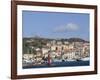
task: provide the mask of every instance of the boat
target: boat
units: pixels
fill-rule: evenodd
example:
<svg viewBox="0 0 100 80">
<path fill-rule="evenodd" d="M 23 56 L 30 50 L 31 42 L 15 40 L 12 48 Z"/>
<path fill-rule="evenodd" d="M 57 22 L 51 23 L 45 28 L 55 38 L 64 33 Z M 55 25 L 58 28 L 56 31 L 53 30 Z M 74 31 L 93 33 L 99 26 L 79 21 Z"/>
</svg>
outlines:
<svg viewBox="0 0 100 80">
<path fill-rule="evenodd" d="M 89 61 L 90 59 L 90 57 L 84 57 L 86 58 L 81 58 L 82 61 Z"/>
<path fill-rule="evenodd" d="M 77 61 L 74 59 L 68 59 L 65 61 Z"/>
</svg>

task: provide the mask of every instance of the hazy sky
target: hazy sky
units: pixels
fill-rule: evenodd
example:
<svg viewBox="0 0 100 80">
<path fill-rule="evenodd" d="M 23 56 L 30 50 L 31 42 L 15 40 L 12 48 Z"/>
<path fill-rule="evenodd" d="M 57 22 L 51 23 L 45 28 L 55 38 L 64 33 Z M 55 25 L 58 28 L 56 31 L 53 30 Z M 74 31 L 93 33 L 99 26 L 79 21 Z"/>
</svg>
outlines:
<svg viewBox="0 0 100 80">
<path fill-rule="evenodd" d="M 27 11 L 23 11 L 22 14 L 22 19 L 23 33 L 23 37 L 32 37 L 37 36 L 49 38 L 69 38 L 76 37 L 81 38 L 87 40 L 89 40 L 89 14 L 75 13 L 69 13 L 65 12 L 67 13 L 55 12 L 57 13 L 53 12 L 41 12 Z"/>
</svg>

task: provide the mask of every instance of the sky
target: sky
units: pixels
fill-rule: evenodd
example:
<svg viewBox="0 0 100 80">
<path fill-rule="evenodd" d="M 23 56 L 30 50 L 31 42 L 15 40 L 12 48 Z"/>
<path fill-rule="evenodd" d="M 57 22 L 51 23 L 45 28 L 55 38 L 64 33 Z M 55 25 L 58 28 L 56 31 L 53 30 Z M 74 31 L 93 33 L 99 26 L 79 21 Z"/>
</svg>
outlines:
<svg viewBox="0 0 100 80">
<path fill-rule="evenodd" d="M 43 12 L 36 11 L 38 12 L 32 11 L 25 11 L 25 9 L 22 13 L 22 33 L 23 35 L 21 36 L 26 37 L 32 37 L 37 36 L 45 38 L 54 38 L 54 39 L 58 38 L 62 38 L 66 39 L 71 38 L 81 38 L 85 40 L 88 40 L 89 42 L 89 14 L 85 13 L 72 13 L 64 12 L 66 13 L 60 12 L 45 12 L 41 11 Z"/>
</svg>

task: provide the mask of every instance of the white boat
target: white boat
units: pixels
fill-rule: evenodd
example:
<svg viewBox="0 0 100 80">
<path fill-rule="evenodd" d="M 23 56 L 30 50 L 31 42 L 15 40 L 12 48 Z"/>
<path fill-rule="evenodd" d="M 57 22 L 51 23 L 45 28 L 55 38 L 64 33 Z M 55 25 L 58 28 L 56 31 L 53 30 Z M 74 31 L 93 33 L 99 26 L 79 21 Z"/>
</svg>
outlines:
<svg viewBox="0 0 100 80">
<path fill-rule="evenodd" d="M 30 60 L 23 60 L 23 62 L 28 63 L 32 63 L 34 61 Z"/>
<path fill-rule="evenodd" d="M 53 62 L 62 62 L 62 60 L 54 59 Z"/>
<path fill-rule="evenodd" d="M 77 61 L 74 59 L 68 59 L 65 61 Z"/>
<path fill-rule="evenodd" d="M 83 61 L 89 61 L 90 59 L 90 57 L 86 57 L 81 59 Z"/>
</svg>

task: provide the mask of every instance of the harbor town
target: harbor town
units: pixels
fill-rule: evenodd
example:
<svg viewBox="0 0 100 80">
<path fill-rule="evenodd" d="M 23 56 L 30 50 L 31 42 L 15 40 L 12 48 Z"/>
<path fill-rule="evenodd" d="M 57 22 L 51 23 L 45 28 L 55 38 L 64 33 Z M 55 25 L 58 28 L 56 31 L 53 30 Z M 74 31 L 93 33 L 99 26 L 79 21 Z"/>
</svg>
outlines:
<svg viewBox="0 0 100 80">
<path fill-rule="evenodd" d="M 75 62 L 75 64 L 78 63 L 78 65 L 81 61 L 85 63 L 85 61 L 89 61 L 90 51 L 90 46 L 89 41 L 86 41 L 82 39 L 78 38 L 62 39 L 51 39 L 36 37 L 32 38 L 23 38 L 23 50 L 22 61 L 23 67 L 27 67 L 25 68 L 29 67 L 50 66 L 64 66 L 62 65 L 66 66 L 70 64 L 71 62 Z M 62 64 L 63 63 L 65 64 Z M 88 64 L 89 66 L 89 63 Z"/>
</svg>

